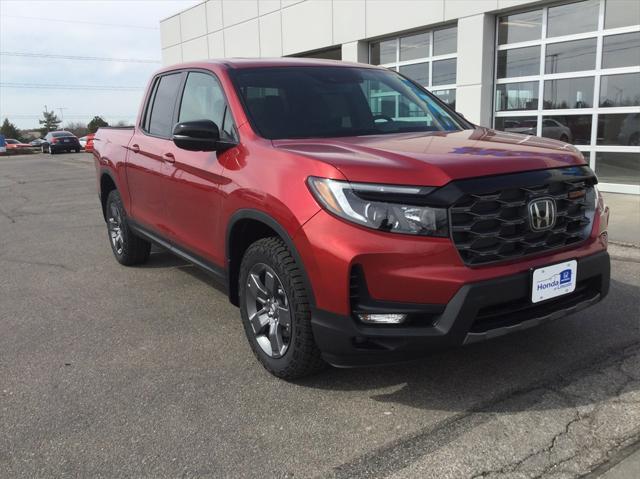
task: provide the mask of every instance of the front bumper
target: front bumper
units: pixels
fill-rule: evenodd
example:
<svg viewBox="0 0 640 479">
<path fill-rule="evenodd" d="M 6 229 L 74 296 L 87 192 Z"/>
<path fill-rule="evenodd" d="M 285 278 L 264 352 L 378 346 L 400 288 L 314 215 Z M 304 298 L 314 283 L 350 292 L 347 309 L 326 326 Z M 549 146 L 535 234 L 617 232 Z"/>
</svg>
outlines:
<svg viewBox="0 0 640 479">
<path fill-rule="evenodd" d="M 521 330 L 577 312 L 602 300 L 608 294 L 610 277 L 610 262 L 608 253 L 603 251 L 598 253 L 578 259 L 576 289 L 573 293 L 535 304 L 530 302 L 531 284 L 531 275 L 529 271 L 502 277 L 467 284 L 461 287 L 445 306 L 441 313 L 434 313 L 439 305 L 422 305 L 418 310 L 426 311 L 424 321 L 413 321 L 410 326 L 368 326 L 351 317 L 316 308 L 312 314 L 312 326 L 315 339 L 326 361 L 337 366 L 353 366 L 395 362 L 420 357 L 433 350 L 461 345 L 492 338 L 515 331 Z"/>
</svg>

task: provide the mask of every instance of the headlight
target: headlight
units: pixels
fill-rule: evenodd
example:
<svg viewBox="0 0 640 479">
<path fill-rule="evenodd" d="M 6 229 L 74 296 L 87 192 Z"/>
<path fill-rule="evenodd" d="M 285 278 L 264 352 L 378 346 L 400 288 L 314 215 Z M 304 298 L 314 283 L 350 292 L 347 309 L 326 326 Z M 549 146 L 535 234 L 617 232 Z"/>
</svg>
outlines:
<svg viewBox="0 0 640 479">
<path fill-rule="evenodd" d="M 357 183 L 314 177 L 309 177 L 308 182 L 311 191 L 322 206 L 332 213 L 348 221 L 377 230 L 399 233 L 419 235 L 444 237 L 448 236 L 448 219 L 446 209 L 412 204 L 414 201 L 419 203 L 431 188 Z"/>
</svg>

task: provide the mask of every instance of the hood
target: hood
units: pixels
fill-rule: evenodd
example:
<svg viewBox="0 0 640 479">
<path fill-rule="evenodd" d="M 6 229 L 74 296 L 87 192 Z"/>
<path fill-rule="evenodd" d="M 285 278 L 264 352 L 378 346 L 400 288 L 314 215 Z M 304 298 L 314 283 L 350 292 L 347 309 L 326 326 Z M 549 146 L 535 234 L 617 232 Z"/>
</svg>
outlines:
<svg viewBox="0 0 640 479">
<path fill-rule="evenodd" d="M 430 186 L 441 186 L 453 180 L 467 178 L 586 164 L 580 152 L 570 145 L 558 141 L 537 137 L 497 131 L 484 128 L 449 132 L 429 132 L 322 139 L 273 140 L 274 147 L 328 163 L 338 169 L 349 181 Z"/>
</svg>

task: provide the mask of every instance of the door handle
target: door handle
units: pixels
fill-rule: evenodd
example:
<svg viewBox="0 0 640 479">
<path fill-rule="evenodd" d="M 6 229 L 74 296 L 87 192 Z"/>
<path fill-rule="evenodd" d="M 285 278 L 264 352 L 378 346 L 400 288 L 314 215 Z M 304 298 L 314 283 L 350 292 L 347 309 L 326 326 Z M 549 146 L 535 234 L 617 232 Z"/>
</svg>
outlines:
<svg viewBox="0 0 640 479">
<path fill-rule="evenodd" d="M 170 163 L 174 163 L 175 162 L 175 158 L 173 154 L 169 152 L 163 155 L 163 160 Z"/>
<path fill-rule="evenodd" d="M 130 150 L 135 153 L 139 153 L 140 149 L 139 145 L 135 144 L 133 144 L 132 146 L 131 144 Z"/>
</svg>

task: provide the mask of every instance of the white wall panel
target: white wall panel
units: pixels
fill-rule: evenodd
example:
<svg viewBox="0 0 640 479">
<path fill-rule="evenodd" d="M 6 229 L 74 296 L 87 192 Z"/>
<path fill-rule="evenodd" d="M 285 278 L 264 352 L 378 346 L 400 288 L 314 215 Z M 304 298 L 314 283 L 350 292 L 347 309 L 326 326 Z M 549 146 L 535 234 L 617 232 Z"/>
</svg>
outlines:
<svg viewBox="0 0 640 479">
<path fill-rule="evenodd" d="M 222 0 L 223 14 L 224 26 L 227 27 L 258 17 L 258 0 Z"/>
<path fill-rule="evenodd" d="M 180 20 L 179 15 L 177 15 L 162 21 L 160 24 L 161 42 L 161 48 L 167 48 L 167 47 L 179 44 L 181 42 L 180 25 Z"/>
<path fill-rule="evenodd" d="M 162 62 L 164 66 L 176 64 L 182 62 L 182 48 L 180 44 L 166 48 L 162 49 Z"/>
<path fill-rule="evenodd" d="M 190 9 L 185 11 L 180 14 L 180 20 L 181 38 L 183 42 L 202 36 L 207 34 L 206 13 L 206 9 L 205 4 L 200 4 Z"/>
<path fill-rule="evenodd" d="M 207 35 L 208 45 L 209 58 L 225 58 L 224 39 L 224 31 L 219 31 Z"/>
<path fill-rule="evenodd" d="M 258 20 L 256 19 L 224 29 L 224 48 L 226 57 L 260 57 L 259 34 L 259 27 Z"/>
<path fill-rule="evenodd" d="M 377 0 L 367 0 L 366 5 L 366 35 L 370 37 L 390 34 L 409 29 L 421 27 L 444 21 L 444 0 L 430 0 L 426 1 L 406 0 L 385 1 Z"/>
<path fill-rule="evenodd" d="M 337 44 L 339 43 L 355 41 L 366 37 L 365 28 L 366 23 L 365 16 L 365 0 L 335 0 L 333 3 L 333 43 Z"/>
<path fill-rule="evenodd" d="M 498 0 L 498 8 L 500 9 L 516 7 L 524 5 L 537 3 L 539 2 L 533 2 L 529 0 Z"/>
<path fill-rule="evenodd" d="M 259 15 L 264 15 L 278 10 L 281 8 L 281 4 L 280 0 L 259 0 L 258 7 L 259 5 Z"/>
<path fill-rule="evenodd" d="M 281 15 L 279 11 L 259 17 L 260 37 L 260 53 L 262 57 L 278 57 L 282 56 Z"/>
<path fill-rule="evenodd" d="M 353 41 L 355 42 L 343 43 L 342 46 L 342 60 L 345 61 L 361 63 L 368 63 L 368 42 L 360 41 Z"/>
<path fill-rule="evenodd" d="M 208 32 L 212 32 L 223 29 L 223 19 L 222 0 L 208 0 L 206 4 L 206 11 Z"/>
<path fill-rule="evenodd" d="M 469 16 L 494 10 L 498 8 L 498 0 L 444 0 L 444 19 L 449 20 Z"/>
<path fill-rule="evenodd" d="M 327 47 L 333 45 L 332 32 L 332 2 L 324 0 L 307 0 L 282 10 L 283 44 L 283 51 L 285 55 Z"/>
<path fill-rule="evenodd" d="M 207 36 L 203 36 L 198 38 L 182 43 L 182 61 L 186 62 L 189 61 L 203 60 L 209 58 L 208 51 Z"/>
</svg>

